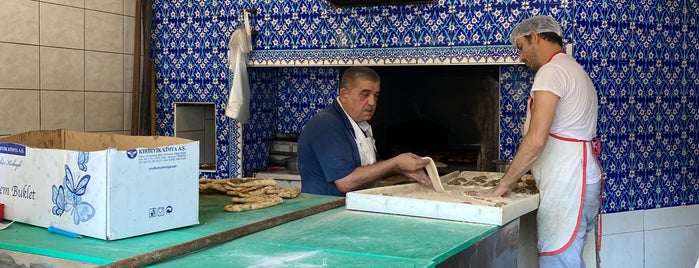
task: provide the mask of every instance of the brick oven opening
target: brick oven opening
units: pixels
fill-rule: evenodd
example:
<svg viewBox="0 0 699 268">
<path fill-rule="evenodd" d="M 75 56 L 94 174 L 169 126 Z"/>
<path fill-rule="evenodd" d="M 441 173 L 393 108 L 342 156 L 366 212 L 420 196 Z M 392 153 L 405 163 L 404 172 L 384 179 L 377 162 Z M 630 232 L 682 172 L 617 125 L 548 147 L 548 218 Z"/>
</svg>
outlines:
<svg viewBox="0 0 699 268">
<path fill-rule="evenodd" d="M 492 160 L 498 159 L 499 129 L 499 66 L 483 65 L 461 65 L 457 66 L 388 66 L 374 67 L 381 77 L 381 92 L 376 113 L 370 122 L 373 128 L 379 155 L 383 160 L 405 152 L 412 152 L 419 155 L 432 157 L 438 165 L 440 173 L 444 174 L 457 170 L 474 170 L 487 171 L 492 170 Z"/>
</svg>

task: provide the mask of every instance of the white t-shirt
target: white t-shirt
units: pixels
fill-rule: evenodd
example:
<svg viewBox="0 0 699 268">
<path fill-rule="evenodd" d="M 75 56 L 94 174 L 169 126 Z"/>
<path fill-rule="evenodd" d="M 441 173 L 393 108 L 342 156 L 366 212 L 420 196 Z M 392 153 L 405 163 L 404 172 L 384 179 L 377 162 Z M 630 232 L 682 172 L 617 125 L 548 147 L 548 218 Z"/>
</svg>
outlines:
<svg viewBox="0 0 699 268">
<path fill-rule="evenodd" d="M 598 117 L 598 103 L 596 90 L 590 78 L 584 70 L 571 56 L 564 53 L 559 53 L 537 71 L 532 87 L 531 97 L 535 91 L 548 91 L 560 97 L 550 132 L 560 136 L 582 140 L 590 140 L 596 136 L 596 129 Z M 601 179 L 601 173 L 597 165 L 593 151 L 588 149 L 587 184 L 596 183 Z M 524 125 L 528 126 L 529 122 Z"/>
</svg>

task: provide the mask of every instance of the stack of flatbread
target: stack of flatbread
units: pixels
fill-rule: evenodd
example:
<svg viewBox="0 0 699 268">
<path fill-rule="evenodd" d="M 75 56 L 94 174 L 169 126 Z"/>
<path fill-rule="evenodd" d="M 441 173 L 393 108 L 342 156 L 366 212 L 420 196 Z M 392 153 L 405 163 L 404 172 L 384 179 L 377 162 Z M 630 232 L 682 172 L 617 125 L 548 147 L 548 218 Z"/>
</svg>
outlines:
<svg viewBox="0 0 699 268">
<path fill-rule="evenodd" d="M 282 187 L 276 186 L 276 181 L 272 178 L 241 178 L 215 179 L 201 178 L 199 182 L 199 189 L 200 193 L 222 193 L 231 196 L 231 204 L 224 206 L 224 211 L 229 212 L 237 212 L 270 207 L 283 203 L 283 199 L 288 199 L 297 197 L 300 193 L 300 188 L 295 188 L 287 189 Z"/>
</svg>

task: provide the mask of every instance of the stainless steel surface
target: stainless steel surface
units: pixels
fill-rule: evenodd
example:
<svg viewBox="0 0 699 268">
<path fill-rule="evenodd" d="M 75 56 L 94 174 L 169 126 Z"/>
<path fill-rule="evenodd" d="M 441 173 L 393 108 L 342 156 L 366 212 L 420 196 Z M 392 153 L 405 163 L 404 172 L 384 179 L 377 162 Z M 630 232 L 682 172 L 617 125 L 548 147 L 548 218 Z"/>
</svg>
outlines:
<svg viewBox="0 0 699 268">
<path fill-rule="evenodd" d="M 438 264 L 436 267 L 517 267 L 518 259 L 519 227 L 519 219 L 515 219 L 501 228 L 496 232 L 473 245 L 454 255 L 443 262 Z"/>
<path fill-rule="evenodd" d="M 299 174 L 297 157 L 290 157 L 286 159 L 286 171 L 292 174 Z"/>
</svg>

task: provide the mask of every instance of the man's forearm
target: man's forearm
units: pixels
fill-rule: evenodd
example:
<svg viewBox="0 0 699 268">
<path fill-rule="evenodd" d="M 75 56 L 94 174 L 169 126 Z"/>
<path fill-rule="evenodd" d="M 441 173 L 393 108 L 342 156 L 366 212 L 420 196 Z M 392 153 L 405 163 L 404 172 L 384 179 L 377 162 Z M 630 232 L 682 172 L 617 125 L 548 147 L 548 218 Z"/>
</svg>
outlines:
<svg viewBox="0 0 699 268">
<path fill-rule="evenodd" d="M 506 185 L 511 188 L 523 175 L 529 171 L 533 164 L 538 158 L 543 150 L 545 143 L 533 143 L 531 137 L 525 136 L 522 141 L 507 171 L 501 179 L 500 184 Z"/>
<path fill-rule="evenodd" d="M 339 190 L 344 193 L 355 190 L 362 189 L 374 182 L 382 178 L 384 178 L 396 173 L 395 169 L 396 165 L 393 159 L 389 159 L 387 160 L 378 162 L 370 165 L 358 167 L 349 175 L 339 180 L 335 181 L 335 183 Z"/>
</svg>

